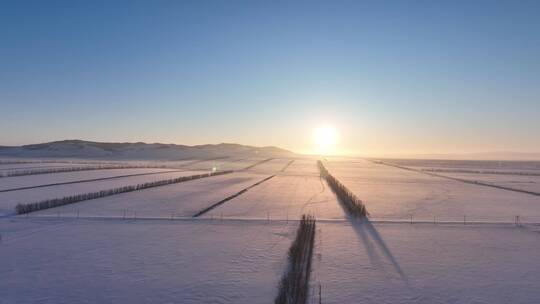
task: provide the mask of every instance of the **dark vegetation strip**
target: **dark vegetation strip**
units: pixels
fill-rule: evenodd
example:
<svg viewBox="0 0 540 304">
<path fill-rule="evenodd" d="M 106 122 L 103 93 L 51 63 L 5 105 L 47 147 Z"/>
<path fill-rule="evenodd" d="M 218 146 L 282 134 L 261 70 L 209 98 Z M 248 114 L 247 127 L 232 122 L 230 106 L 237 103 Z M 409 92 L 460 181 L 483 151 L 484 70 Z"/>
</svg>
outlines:
<svg viewBox="0 0 540 304">
<path fill-rule="evenodd" d="M 361 218 L 369 215 L 363 202 L 351 191 L 336 178 L 330 174 L 328 170 L 324 167 L 323 163 L 319 159 L 318 165 L 320 172 L 321 177 L 325 179 L 330 187 L 337 196 L 339 201 L 344 207 L 347 212 L 352 216 Z"/>
<path fill-rule="evenodd" d="M 245 188 L 234 194 L 221 200 L 218 202 L 196 213 L 193 217 L 199 217 L 204 214 L 221 205 L 228 201 L 233 199 L 241 195 L 246 192 L 250 189 L 259 185 L 269 180 L 275 176 L 276 175 L 272 175 L 270 176 L 265 178 L 261 180 L 256 183 L 249 186 L 249 187 Z"/>
<path fill-rule="evenodd" d="M 289 161 L 280 171 L 281 172 L 285 172 L 285 170 L 295 161 L 293 160 Z"/>
<path fill-rule="evenodd" d="M 527 176 L 540 176 L 540 173 L 530 172 L 503 171 L 481 170 L 458 169 L 450 169 L 430 168 L 425 168 L 420 170 L 427 172 L 450 173 L 456 173 L 477 174 L 481 174 L 502 175 L 506 175 Z"/>
<path fill-rule="evenodd" d="M 274 302 L 276 304 L 306 304 L 309 292 L 309 279 L 311 271 L 315 231 L 315 219 L 311 216 L 303 215 L 296 233 L 296 237 L 291 246 L 288 253 L 288 264 L 286 272 L 282 276 L 278 289 L 278 294 Z"/>
<path fill-rule="evenodd" d="M 432 176 L 442 178 L 448 179 L 465 183 L 469 184 L 482 186 L 516 192 L 523 193 L 536 196 L 540 196 L 540 193 L 532 191 L 513 188 L 484 182 L 453 177 L 439 174 L 425 171 L 399 165 L 391 163 L 380 161 L 373 161 L 376 163 L 385 165 L 405 170 L 421 173 Z"/>
<path fill-rule="evenodd" d="M 116 164 L 105 164 L 90 166 L 82 166 L 60 167 L 40 169 L 41 168 L 14 171 L 12 172 L 0 173 L 0 177 L 10 177 L 32 175 L 42 174 L 61 173 L 65 172 L 86 171 L 95 170 L 118 169 L 142 169 L 146 168 L 151 169 L 164 169 L 168 168 L 171 169 L 184 168 L 198 163 L 229 158 L 228 156 L 224 157 L 218 157 L 206 159 L 198 159 L 185 164 L 177 165 L 178 166 L 170 165 L 158 165 L 154 164 L 142 165 Z M 81 164 L 86 164 L 84 163 L 78 163 Z"/>
<path fill-rule="evenodd" d="M 196 164 L 204 162 L 209 161 L 221 160 L 230 158 L 229 156 L 226 156 L 222 157 L 217 157 L 205 159 L 200 159 L 194 160 L 188 163 L 184 164 L 182 164 L 179 166 L 178 167 L 182 168 L 190 166 Z"/>
<path fill-rule="evenodd" d="M 62 182 L 47 184 L 32 186 L 23 187 L 1 190 L 0 189 L 0 193 L 5 192 L 17 191 L 38 188 L 54 186 L 73 184 L 89 182 L 101 181 L 106 180 L 122 178 L 138 176 L 150 175 L 170 173 L 185 172 L 185 170 L 171 170 L 169 171 L 153 172 L 147 173 L 143 173 L 123 175 L 90 179 L 72 181 L 66 182 Z"/>
<path fill-rule="evenodd" d="M 0 170 L 4 171 L 9 170 L 26 170 L 35 169 L 56 168 L 63 167 L 65 166 L 55 165 L 46 165 L 46 166 L 28 167 L 7 167 L 9 168 L 0 167 Z"/>
<path fill-rule="evenodd" d="M 234 171 L 222 171 L 220 172 L 216 172 L 187 176 L 164 180 L 128 186 L 120 187 L 112 189 L 89 193 L 63 197 L 64 198 L 49 199 L 31 203 L 18 204 L 15 208 L 16 214 L 23 214 L 70 204 L 76 203 L 82 201 L 95 199 L 114 195 L 129 192 L 162 186 L 184 182 L 207 177 L 231 173 Z"/>
<path fill-rule="evenodd" d="M 100 165 L 113 164 L 117 164 L 120 162 L 108 161 L 93 161 L 77 160 L 73 159 L 69 160 L 65 159 L 60 159 L 58 160 L 32 160 L 10 161 L 4 161 L 0 160 L 0 165 L 11 164 L 45 164 L 43 163 L 50 164 L 79 164 Z"/>
<path fill-rule="evenodd" d="M 102 170 L 117 169 L 143 169 L 147 168 L 150 169 L 167 168 L 167 166 L 145 165 L 101 165 L 99 166 L 88 166 L 66 167 L 62 167 L 42 169 L 21 170 L 19 171 L 7 172 L 0 175 L 0 177 L 11 177 L 42 174 L 61 173 L 67 172 L 84 171 Z"/>
<path fill-rule="evenodd" d="M 27 164 L 42 163 L 45 161 L 28 161 L 20 160 L 22 161 L 14 160 L 0 160 L 0 165 L 11 164 Z"/>
<path fill-rule="evenodd" d="M 255 164 L 250 165 L 244 168 L 244 170 L 247 170 L 257 166 L 261 164 L 265 163 L 274 159 L 275 158 L 267 158 L 269 159 L 265 159 L 255 163 Z"/>
</svg>

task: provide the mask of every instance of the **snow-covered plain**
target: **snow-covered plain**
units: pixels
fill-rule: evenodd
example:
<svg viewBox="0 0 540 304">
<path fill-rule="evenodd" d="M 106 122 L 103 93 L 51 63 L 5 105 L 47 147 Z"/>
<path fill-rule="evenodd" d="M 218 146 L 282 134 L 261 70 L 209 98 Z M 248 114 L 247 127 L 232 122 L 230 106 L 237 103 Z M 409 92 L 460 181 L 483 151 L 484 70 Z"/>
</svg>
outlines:
<svg viewBox="0 0 540 304">
<path fill-rule="evenodd" d="M 540 223 L 540 200 L 535 196 L 454 181 L 358 159 L 330 158 L 325 163 L 330 171 L 364 201 L 371 216 L 371 222 L 355 223 L 345 215 L 333 193 L 319 176 L 315 158 L 297 158 L 282 172 L 291 159 L 275 159 L 246 170 L 242 169 L 262 159 L 238 159 L 201 161 L 178 161 L 176 166 L 192 171 L 141 176 L 0 193 L 0 286 L 0 303 L 271 303 L 276 295 L 279 280 L 286 267 L 286 257 L 300 217 L 305 212 L 318 218 L 309 303 L 319 303 L 319 285 L 321 289 L 321 303 L 535 303 L 540 296 L 540 273 L 536 269 L 540 262 L 540 225 L 494 224 L 501 221 L 512 223 L 515 215 L 521 215 L 521 220 Z M 224 170 L 238 168 L 238 172 L 96 199 L 32 213 L 28 217 L 10 215 L 16 202 L 27 202 L 200 173 L 214 167 Z M 33 184 L 46 176 L 58 180 L 105 174 L 103 170 L 20 177 L 18 184 Z M 200 218 L 191 218 L 195 213 L 271 175 L 275 177 L 214 208 Z M 462 221 L 466 214 L 466 225 L 442 223 L 446 221 Z M 412 213 L 415 223 L 411 224 L 396 220 L 408 220 Z M 435 215 L 437 223 L 417 223 L 418 220 L 431 221 Z M 477 163 L 464 166 L 482 169 Z M 506 170 L 521 170 L 506 166 Z"/>
<path fill-rule="evenodd" d="M 243 218 L 298 219 L 304 214 L 311 214 L 318 218 L 344 218 L 344 213 L 335 196 L 323 180 L 318 177 L 293 175 L 292 176 L 282 175 L 278 175 L 273 178 L 251 189 L 245 193 L 210 211 L 206 216 L 222 217 Z"/>
<path fill-rule="evenodd" d="M 224 158 L 226 159 L 221 159 L 202 161 L 189 164 L 185 167 L 190 169 L 207 170 L 211 170 L 215 168 L 219 170 L 240 170 L 246 167 L 254 164 L 262 160 L 257 158 Z"/>
<path fill-rule="evenodd" d="M 23 170 L 38 169 L 61 168 L 70 167 L 74 167 L 93 166 L 88 164 L 68 163 L 16 163 L 12 164 L 0 164 L 0 172 L 13 171 Z"/>
<path fill-rule="evenodd" d="M 311 280 L 312 290 L 318 299 L 318 285 L 321 284 L 322 303 L 484 303 L 488 304 L 523 303 L 537 303 L 540 296 L 540 273 L 537 268 L 540 263 L 540 234 L 513 226 L 406 224 L 363 224 L 325 223 L 319 222 L 316 238 L 313 275 Z"/>
<path fill-rule="evenodd" d="M 524 175 L 493 174 L 483 174 L 461 173 L 452 173 L 445 172 L 441 173 L 436 173 L 445 176 L 467 180 L 483 182 L 491 184 L 515 189 L 519 189 L 529 191 L 540 193 L 540 176 Z"/>
<path fill-rule="evenodd" d="M 469 161 L 429 160 L 391 160 L 392 163 L 401 165 L 418 170 L 422 170 L 426 172 L 432 172 L 440 175 L 474 181 L 486 182 L 495 185 L 540 193 L 540 161 Z"/>
<path fill-rule="evenodd" d="M 137 168 L 133 168 L 131 169 L 109 169 L 101 170 L 79 171 L 45 174 L 29 175 L 0 178 L 0 191 L 17 188 L 28 187 L 58 183 L 62 183 L 103 178 L 109 178 L 119 176 L 164 172 L 176 170 L 174 169 Z"/>
<path fill-rule="evenodd" d="M 66 196 L 105 190 L 124 186 L 135 185 L 141 183 L 156 181 L 174 178 L 182 176 L 188 176 L 203 173 L 200 171 L 181 171 L 183 172 L 166 173 L 128 177 L 83 183 L 70 184 L 47 187 L 0 193 L 0 215 L 13 213 L 15 206 L 19 203 L 27 203 L 34 202 L 46 199 L 59 198 Z M 46 176 L 41 174 L 41 177 Z M 29 178 L 32 176 L 25 176 Z"/>
<path fill-rule="evenodd" d="M 411 215 L 417 220 L 431 220 L 435 217 L 438 221 L 463 221 L 464 215 L 468 221 L 511 222 L 515 216 L 520 216 L 522 220 L 540 221 L 540 197 L 477 185 L 473 185 L 412 171 L 405 170 L 381 164 L 377 164 L 359 159 L 352 161 L 340 159 L 327 161 L 328 169 L 362 200 L 373 218 L 394 220 L 401 219 L 409 219 Z"/>
<path fill-rule="evenodd" d="M 420 159 L 391 159 L 389 160 L 383 160 L 393 163 L 408 167 L 419 168 L 444 169 L 457 169 L 479 171 L 495 171 L 518 172 L 523 172 L 540 173 L 540 161 L 516 161 L 474 160 L 454 160 Z"/>
<path fill-rule="evenodd" d="M 316 163 L 316 159 L 308 158 L 298 158 L 286 168 L 284 172 L 279 172 L 278 175 L 293 175 L 310 176 L 319 177 L 320 175 L 319 170 Z"/>
<path fill-rule="evenodd" d="M 124 217 L 124 211 L 127 217 L 157 217 L 161 218 L 182 217 L 191 217 L 199 211 L 255 183 L 266 176 L 250 173 L 239 172 L 180 183 L 116 195 L 40 211 L 32 214 L 34 216 L 51 215 L 56 216 L 73 217 L 77 215 L 84 217 Z"/>
<path fill-rule="evenodd" d="M 249 172 L 262 173 L 266 173 L 273 174 L 277 173 L 285 167 L 290 160 L 291 159 L 282 158 L 278 158 L 280 159 L 272 159 L 268 161 L 259 164 L 247 170 L 251 171 Z"/>
<path fill-rule="evenodd" d="M 222 221 L 134 221 L 110 220 L 105 221 L 79 220 L 41 221 L 34 219 L 22 220 L 0 221 L 0 229 L 11 230 L 5 233 L 0 248 L 0 303 L 187 303 L 271 303 L 276 294 L 279 278 L 285 266 L 287 250 L 294 235 L 295 224 L 286 225 L 273 223 Z"/>
</svg>

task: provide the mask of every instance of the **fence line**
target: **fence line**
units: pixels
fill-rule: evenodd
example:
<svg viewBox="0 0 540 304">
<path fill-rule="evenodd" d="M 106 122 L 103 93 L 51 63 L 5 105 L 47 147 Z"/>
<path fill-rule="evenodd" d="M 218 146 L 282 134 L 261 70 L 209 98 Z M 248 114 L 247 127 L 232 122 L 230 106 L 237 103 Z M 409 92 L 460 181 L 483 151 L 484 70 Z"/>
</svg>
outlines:
<svg viewBox="0 0 540 304">
<path fill-rule="evenodd" d="M 50 214 L 28 214 L 21 215 L 15 218 L 44 219 L 71 219 L 136 220 L 189 221 L 217 221 L 221 222 L 226 221 L 232 222 L 236 221 L 277 223 L 286 224 L 289 222 L 295 222 L 301 220 L 282 217 L 271 216 L 261 217 L 248 217 L 226 216 L 222 214 L 218 216 L 196 217 L 168 212 L 157 214 L 144 213 L 139 210 L 124 209 L 120 211 L 115 215 L 97 215 L 90 213 L 86 214 L 78 210 L 67 212 L 58 211 Z M 414 216 L 412 223 L 410 217 L 370 217 L 370 223 L 407 224 L 438 225 L 500 225 L 513 225 L 517 226 L 526 225 L 540 225 L 540 216 L 527 217 L 519 216 L 515 216 L 477 219 L 479 218 L 466 216 L 466 222 L 463 221 L 463 217 L 442 218 L 436 217 L 435 219 L 426 217 L 419 218 Z M 321 223 L 350 223 L 349 219 L 317 218 L 317 221 Z"/>
</svg>

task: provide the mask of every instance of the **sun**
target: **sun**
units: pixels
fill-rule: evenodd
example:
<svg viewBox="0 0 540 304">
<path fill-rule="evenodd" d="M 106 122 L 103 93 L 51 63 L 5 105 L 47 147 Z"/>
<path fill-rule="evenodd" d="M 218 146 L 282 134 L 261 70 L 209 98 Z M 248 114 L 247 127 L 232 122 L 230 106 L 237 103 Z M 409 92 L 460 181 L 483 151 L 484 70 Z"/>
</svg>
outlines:
<svg viewBox="0 0 540 304">
<path fill-rule="evenodd" d="M 318 126 L 314 131 L 313 135 L 314 141 L 318 148 L 321 154 L 326 154 L 332 152 L 334 149 L 338 139 L 338 135 L 337 131 L 333 126 L 327 125 Z"/>
</svg>

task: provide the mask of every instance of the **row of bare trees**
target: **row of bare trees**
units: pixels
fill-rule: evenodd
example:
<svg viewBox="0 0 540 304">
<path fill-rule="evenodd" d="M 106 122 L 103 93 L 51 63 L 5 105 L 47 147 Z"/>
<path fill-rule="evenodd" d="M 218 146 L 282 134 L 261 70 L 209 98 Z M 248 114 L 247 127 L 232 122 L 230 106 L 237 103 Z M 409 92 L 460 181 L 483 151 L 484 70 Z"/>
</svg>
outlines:
<svg viewBox="0 0 540 304">
<path fill-rule="evenodd" d="M 296 237 L 291 246 L 288 253 L 288 267 L 281 280 L 279 286 L 278 294 L 275 300 L 275 304 L 304 304 L 307 302 L 309 287 L 309 281 L 313 252 L 315 232 L 315 221 L 314 217 L 307 215 L 303 215 L 296 233 Z"/>
<path fill-rule="evenodd" d="M 255 163 L 244 168 L 244 170 L 248 170 L 259 165 L 267 162 L 273 160 L 273 158 L 269 158 L 262 160 Z"/>
<path fill-rule="evenodd" d="M 503 175 L 507 175 L 530 176 L 540 176 L 540 173 L 535 172 L 521 171 L 508 171 L 486 170 L 481 170 L 459 169 L 454 169 L 432 168 L 425 168 L 420 170 L 426 172 L 449 173 L 457 173 L 476 174 L 480 174 Z"/>
<path fill-rule="evenodd" d="M 328 171 L 325 167 L 321 160 L 317 161 L 321 176 L 325 179 L 330 187 L 337 196 L 339 201 L 345 208 L 348 213 L 352 216 L 361 218 L 369 215 L 363 202 L 359 198 Z"/>
<path fill-rule="evenodd" d="M 72 166 L 68 167 L 46 168 L 24 169 L 20 170 L 10 171 L 4 173 L 0 173 L 0 177 L 9 177 L 30 175 L 45 174 L 58 173 L 80 171 L 100 170 L 111 169 L 127 169 L 150 168 L 169 168 L 164 165 L 160 166 L 154 165 L 117 165 L 109 165 L 87 166 Z"/>
<path fill-rule="evenodd" d="M 199 217 L 204 214 L 221 205 L 245 193 L 250 189 L 259 185 L 269 180 L 275 176 L 276 175 L 272 175 L 270 176 L 265 178 L 248 187 L 243 189 L 238 192 L 223 199 L 203 209 L 196 213 L 193 217 Z"/>
<path fill-rule="evenodd" d="M 52 199 L 48 199 L 31 203 L 20 203 L 15 208 L 16 214 L 23 214 L 45 209 L 76 203 L 82 201 L 100 198 L 117 194 L 135 191 L 150 188 L 173 184 L 218 175 L 231 173 L 234 171 L 221 171 L 188 176 L 184 176 L 172 179 L 163 180 L 134 185 L 120 187 L 112 189 L 89 193 L 75 195 Z"/>
</svg>

